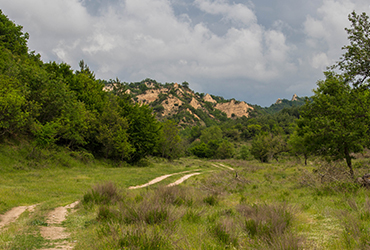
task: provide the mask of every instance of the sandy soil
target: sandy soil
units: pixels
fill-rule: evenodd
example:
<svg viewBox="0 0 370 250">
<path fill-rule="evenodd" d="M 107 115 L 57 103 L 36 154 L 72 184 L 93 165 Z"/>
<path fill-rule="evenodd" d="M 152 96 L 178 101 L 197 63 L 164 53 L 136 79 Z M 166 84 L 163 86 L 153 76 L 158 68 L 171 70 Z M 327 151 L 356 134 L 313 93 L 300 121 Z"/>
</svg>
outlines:
<svg viewBox="0 0 370 250">
<path fill-rule="evenodd" d="M 221 169 L 228 168 L 228 169 L 233 171 L 234 169 L 228 166 L 224 165 L 220 163 L 217 163 L 220 165 L 212 164 L 213 166 Z M 220 167 L 221 166 L 223 167 Z"/>
<path fill-rule="evenodd" d="M 27 210 L 31 212 L 33 211 L 36 206 L 37 205 L 34 205 L 30 206 L 21 206 L 13 208 L 4 214 L 5 215 L 0 215 L 0 229 L 6 226 L 10 223 L 14 222 L 21 214 Z"/>
<path fill-rule="evenodd" d="M 47 248 L 48 250 L 52 250 L 56 249 L 61 250 L 73 249 L 73 243 L 66 240 L 61 242 L 59 241 L 70 237 L 69 233 L 64 230 L 66 229 L 60 225 L 66 218 L 69 209 L 73 209 L 79 202 L 77 201 L 73 203 L 63 207 L 58 207 L 56 208 L 48 214 L 47 219 L 48 226 L 40 227 L 40 232 L 43 237 L 50 240 L 58 240 L 55 248 Z M 46 250 L 45 248 L 41 250 Z"/>
<path fill-rule="evenodd" d="M 147 183 L 142 185 L 134 186 L 129 187 L 129 189 L 135 189 L 142 188 L 152 185 L 161 181 L 169 177 L 174 175 L 186 173 L 191 172 L 189 171 L 185 171 L 183 172 L 177 173 L 165 175 L 158 177 L 152 180 Z M 193 170 L 196 171 L 198 170 Z"/>
<path fill-rule="evenodd" d="M 193 174 L 189 174 L 184 176 L 175 182 L 168 185 L 168 187 L 169 187 L 173 186 L 178 185 L 186 180 L 191 177 L 195 175 L 198 175 L 202 173 L 191 173 Z"/>
</svg>

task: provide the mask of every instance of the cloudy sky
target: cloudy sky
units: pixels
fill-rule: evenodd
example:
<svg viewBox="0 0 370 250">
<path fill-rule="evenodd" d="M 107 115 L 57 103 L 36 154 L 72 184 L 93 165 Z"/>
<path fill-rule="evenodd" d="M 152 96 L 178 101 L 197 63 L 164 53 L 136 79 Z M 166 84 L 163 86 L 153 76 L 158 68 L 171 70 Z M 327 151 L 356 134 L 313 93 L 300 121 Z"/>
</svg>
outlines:
<svg viewBox="0 0 370 250">
<path fill-rule="evenodd" d="M 348 14 L 353 11 L 370 13 L 370 0 L 188 0 L 10 0 L 0 0 L 0 8 L 10 19 L 23 26 L 25 31 L 30 33 L 29 48 L 41 54 L 43 61 L 66 62 L 77 70 L 80 59 L 84 60 L 100 79 L 119 79 L 126 82 L 135 82 L 150 78 L 162 83 L 187 81 L 192 89 L 198 92 L 208 93 L 264 106 L 269 106 L 279 98 L 290 99 L 294 93 L 300 96 L 311 96 L 318 80 L 323 78 L 323 71 L 338 60 L 342 52 L 341 47 L 347 44 L 347 35 L 344 28 L 349 27 Z"/>
</svg>

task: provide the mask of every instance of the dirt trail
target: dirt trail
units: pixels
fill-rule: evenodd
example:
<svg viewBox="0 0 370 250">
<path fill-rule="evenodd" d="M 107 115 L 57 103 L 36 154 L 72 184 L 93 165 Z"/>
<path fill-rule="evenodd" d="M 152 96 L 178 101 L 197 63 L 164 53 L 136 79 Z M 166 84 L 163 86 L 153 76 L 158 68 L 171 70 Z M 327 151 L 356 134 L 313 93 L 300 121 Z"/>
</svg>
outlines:
<svg viewBox="0 0 370 250">
<path fill-rule="evenodd" d="M 147 183 L 142 185 L 134 186 L 129 187 L 129 189 L 137 189 L 149 186 L 159 182 L 171 176 L 181 174 L 191 172 L 189 171 L 185 171 L 183 172 L 177 173 L 165 175 L 158 177 L 152 180 Z M 197 170 L 192 170 L 195 171 L 199 171 Z"/>
<path fill-rule="evenodd" d="M 178 185 L 186 180 L 191 177 L 195 175 L 199 175 L 202 173 L 191 173 L 193 174 L 189 174 L 184 176 L 175 182 L 168 185 L 168 187 L 169 187 L 173 186 Z"/>
<path fill-rule="evenodd" d="M 212 164 L 213 166 L 221 169 L 228 168 L 230 170 L 234 171 L 234 169 L 230 167 L 220 163 L 216 163 L 220 165 L 219 167 L 218 165 L 214 164 Z M 221 168 L 220 166 L 222 166 Z"/>
<path fill-rule="evenodd" d="M 62 207 L 58 207 L 48 214 L 47 220 L 48 226 L 40 227 L 40 232 L 43 237 L 49 240 L 54 240 L 59 242 L 54 242 L 55 248 L 46 248 L 41 250 L 62 250 L 73 249 L 73 243 L 67 241 L 70 235 L 68 232 L 65 232 L 65 228 L 60 225 L 66 218 L 69 209 L 73 209 L 79 202 L 77 201 L 69 205 Z M 65 241 L 59 241 L 63 239 Z"/>
<path fill-rule="evenodd" d="M 2 215 L 0 215 L 0 229 L 15 221 L 21 214 L 27 210 L 31 212 L 33 211 L 36 206 L 37 205 L 33 205 L 31 206 L 23 206 L 15 207 L 10 210 L 4 214 Z"/>
</svg>

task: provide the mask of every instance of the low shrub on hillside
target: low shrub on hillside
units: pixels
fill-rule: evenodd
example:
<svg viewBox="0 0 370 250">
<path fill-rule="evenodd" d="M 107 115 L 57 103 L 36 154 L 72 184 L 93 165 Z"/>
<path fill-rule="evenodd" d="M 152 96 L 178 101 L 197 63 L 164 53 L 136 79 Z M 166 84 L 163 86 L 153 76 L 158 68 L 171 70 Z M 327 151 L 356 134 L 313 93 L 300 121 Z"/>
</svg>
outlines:
<svg viewBox="0 0 370 250">
<path fill-rule="evenodd" d="M 85 194 L 82 201 L 84 205 L 85 204 L 93 203 L 98 204 L 113 204 L 121 199 L 121 197 L 118 193 L 117 187 L 116 187 L 114 183 L 110 182 L 109 182 L 102 184 L 98 184 L 93 187 L 91 191 Z"/>
</svg>

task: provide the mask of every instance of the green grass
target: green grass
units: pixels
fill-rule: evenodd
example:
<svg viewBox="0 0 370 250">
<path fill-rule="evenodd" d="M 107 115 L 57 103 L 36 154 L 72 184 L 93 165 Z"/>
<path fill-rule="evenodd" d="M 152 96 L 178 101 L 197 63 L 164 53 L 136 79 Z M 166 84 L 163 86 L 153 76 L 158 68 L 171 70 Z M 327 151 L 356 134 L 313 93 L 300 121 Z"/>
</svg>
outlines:
<svg viewBox="0 0 370 250">
<path fill-rule="evenodd" d="M 25 213 L 5 230 L 0 233 L 0 249 L 38 249 L 47 246 L 51 247 L 53 243 L 42 238 L 38 227 L 45 226 L 45 215 L 53 208 L 80 200 L 84 201 L 63 224 L 71 234 L 71 240 L 77 241 L 74 249 L 285 249 L 368 249 L 370 245 L 370 191 L 360 187 L 347 178 L 345 165 L 340 163 L 324 164 L 318 161 L 304 167 L 293 158 L 286 157 L 277 162 L 264 164 L 254 161 L 224 160 L 219 162 L 227 166 L 233 167 L 235 171 L 213 167 L 214 162 L 201 161 L 197 159 L 185 158 L 172 162 L 154 158 L 148 159 L 139 166 L 131 166 L 92 158 L 81 153 L 73 153 L 63 150 L 57 152 L 44 150 L 35 158 L 29 158 L 30 147 L 20 145 L 0 146 L 0 211 L 4 212 L 14 206 L 38 204 L 34 213 Z M 131 186 L 141 185 L 161 175 L 198 170 L 203 174 L 192 177 L 179 186 L 168 188 L 164 187 L 186 174 L 174 175 L 150 187 L 134 190 L 127 190 Z M 360 158 L 354 162 L 355 170 L 358 176 L 368 172 L 369 158 Z"/>
</svg>

